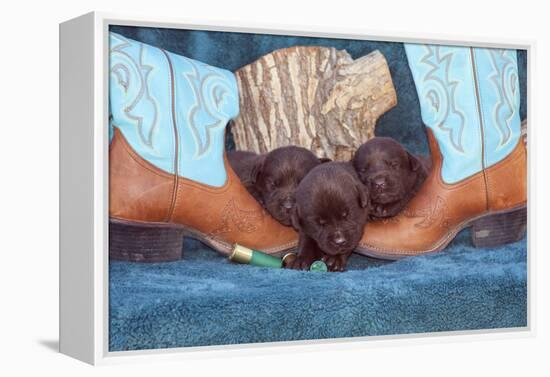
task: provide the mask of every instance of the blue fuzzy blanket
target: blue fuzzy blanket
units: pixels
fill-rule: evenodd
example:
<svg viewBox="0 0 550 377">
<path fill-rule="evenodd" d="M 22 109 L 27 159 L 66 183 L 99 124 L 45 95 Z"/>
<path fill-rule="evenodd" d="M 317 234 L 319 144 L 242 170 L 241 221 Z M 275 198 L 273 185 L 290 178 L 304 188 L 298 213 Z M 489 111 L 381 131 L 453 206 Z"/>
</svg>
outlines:
<svg viewBox="0 0 550 377">
<path fill-rule="evenodd" d="M 525 240 L 496 249 L 474 249 L 471 245 L 468 232 L 464 230 L 445 251 L 431 255 L 409 258 L 394 262 L 386 262 L 355 255 L 350 260 L 349 271 L 342 273 L 320 273 L 273 269 L 234 264 L 196 241 L 189 240 L 185 246 L 185 259 L 177 262 L 160 264 L 143 264 L 116 262 L 110 263 L 110 351 L 279 341 L 477 329 L 523 327 L 527 325 L 527 276 Z"/>
</svg>

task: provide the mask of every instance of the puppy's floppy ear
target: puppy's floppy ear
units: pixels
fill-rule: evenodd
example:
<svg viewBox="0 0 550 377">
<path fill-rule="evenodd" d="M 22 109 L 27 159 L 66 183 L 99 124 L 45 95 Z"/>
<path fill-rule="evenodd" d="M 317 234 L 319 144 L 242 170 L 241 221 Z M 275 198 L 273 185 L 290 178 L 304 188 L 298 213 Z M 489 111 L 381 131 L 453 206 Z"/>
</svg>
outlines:
<svg viewBox="0 0 550 377">
<path fill-rule="evenodd" d="M 256 183 L 262 170 L 263 170 L 263 166 L 265 161 L 265 156 L 258 156 L 250 172 L 250 180 L 252 184 Z"/>
<path fill-rule="evenodd" d="M 291 223 L 293 227 L 295 230 L 299 230 L 300 228 L 299 212 L 298 205 L 295 205 L 292 211 L 291 216 Z"/>
<path fill-rule="evenodd" d="M 318 158 L 319 162 L 321 163 L 332 162 L 332 159 L 325 157 L 321 158 Z"/>
<path fill-rule="evenodd" d="M 358 197 L 358 200 L 361 208 L 370 208 L 370 194 L 368 189 L 367 186 L 359 182 L 356 182 L 356 189 Z"/>
<path fill-rule="evenodd" d="M 415 156 L 408 152 L 407 153 L 408 160 L 409 162 L 409 166 L 411 170 L 412 171 L 416 171 L 420 169 L 421 167 L 421 163 Z"/>
</svg>

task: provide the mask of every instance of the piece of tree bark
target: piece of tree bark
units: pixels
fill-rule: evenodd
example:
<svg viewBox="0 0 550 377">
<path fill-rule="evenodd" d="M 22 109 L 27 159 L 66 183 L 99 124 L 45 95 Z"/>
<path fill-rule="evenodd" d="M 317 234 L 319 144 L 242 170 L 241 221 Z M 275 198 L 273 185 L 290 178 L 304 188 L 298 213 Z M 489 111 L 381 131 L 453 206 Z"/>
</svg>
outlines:
<svg viewBox="0 0 550 377">
<path fill-rule="evenodd" d="M 377 50 L 354 61 L 345 50 L 321 47 L 302 47 L 298 46 L 277 50 L 236 71 L 240 98 L 240 116 L 234 120 L 231 128 L 234 138 L 236 149 L 264 153 L 281 146 L 298 145 L 311 150 L 319 157 L 326 157 L 336 160 L 348 160 L 362 143 L 374 136 L 375 123 L 381 115 L 397 104 L 396 94 L 385 57 Z"/>
</svg>

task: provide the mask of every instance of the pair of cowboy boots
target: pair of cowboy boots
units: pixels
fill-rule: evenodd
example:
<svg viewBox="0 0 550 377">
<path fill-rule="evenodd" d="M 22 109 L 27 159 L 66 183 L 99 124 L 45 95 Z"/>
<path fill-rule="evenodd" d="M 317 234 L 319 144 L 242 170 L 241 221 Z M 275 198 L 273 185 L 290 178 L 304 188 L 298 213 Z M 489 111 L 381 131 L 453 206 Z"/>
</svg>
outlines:
<svg viewBox="0 0 550 377">
<path fill-rule="evenodd" d="M 110 252 L 112 258 L 144 261 L 175 260 L 181 255 L 183 235 L 199 239 L 222 253 L 229 253 L 234 243 L 273 254 L 296 248 L 298 235 L 292 228 L 281 225 L 264 210 L 245 189 L 227 162 L 224 149 L 226 123 L 239 114 L 238 86 L 234 74 L 152 46 L 110 33 Z M 433 167 L 420 192 L 397 217 L 384 221 L 368 223 L 356 252 L 389 260 L 437 251 L 445 247 L 462 227 L 473 226 L 474 243 L 480 246 L 500 244 L 517 240 L 526 232 L 526 151 L 520 137 L 519 88 L 515 51 L 419 45 L 406 45 L 407 55 L 420 100 L 423 121 L 427 125 Z"/>
</svg>

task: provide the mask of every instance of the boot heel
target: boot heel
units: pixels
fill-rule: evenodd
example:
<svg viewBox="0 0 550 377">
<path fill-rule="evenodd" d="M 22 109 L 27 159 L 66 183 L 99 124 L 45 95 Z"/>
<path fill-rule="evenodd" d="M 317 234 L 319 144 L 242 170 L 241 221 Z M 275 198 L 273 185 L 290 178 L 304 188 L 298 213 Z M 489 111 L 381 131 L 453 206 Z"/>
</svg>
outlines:
<svg viewBox="0 0 550 377">
<path fill-rule="evenodd" d="M 183 244 L 184 230 L 168 225 L 145 224 L 111 220 L 109 224 L 109 249 L 110 259 L 137 262 L 162 262 L 175 261 L 181 259 L 183 255 Z"/>
<path fill-rule="evenodd" d="M 518 241 L 523 238 L 526 232 L 527 220 L 527 208 L 522 208 L 510 212 L 486 216 L 474 222 L 471 233 L 473 243 L 475 247 L 490 247 L 497 246 Z"/>
</svg>

